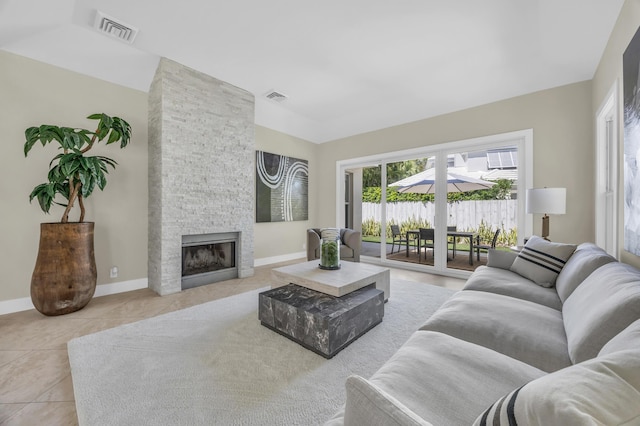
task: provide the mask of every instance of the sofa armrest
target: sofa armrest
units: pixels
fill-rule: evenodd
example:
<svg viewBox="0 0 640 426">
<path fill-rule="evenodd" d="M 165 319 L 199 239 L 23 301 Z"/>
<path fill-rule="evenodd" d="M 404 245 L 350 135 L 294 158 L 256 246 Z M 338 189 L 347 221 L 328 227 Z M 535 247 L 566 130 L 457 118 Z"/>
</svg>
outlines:
<svg viewBox="0 0 640 426">
<path fill-rule="evenodd" d="M 343 239 L 342 243 L 354 250 L 354 262 L 360 262 L 361 242 L 361 233 L 358 231 L 350 229 L 345 229 L 342 238 Z"/>
<path fill-rule="evenodd" d="M 309 261 L 313 260 L 318 259 L 317 251 L 320 246 L 320 236 L 316 230 L 312 229 L 307 229 L 307 260 Z"/>
<path fill-rule="evenodd" d="M 391 424 L 395 425 L 412 426 L 432 426 L 432 424 L 423 419 L 396 399 L 369 381 L 357 375 L 353 375 L 347 378 L 346 385 L 346 391 L 347 397 L 345 406 L 344 425 L 349 426 L 372 425 L 387 425 Z"/>
</svg>

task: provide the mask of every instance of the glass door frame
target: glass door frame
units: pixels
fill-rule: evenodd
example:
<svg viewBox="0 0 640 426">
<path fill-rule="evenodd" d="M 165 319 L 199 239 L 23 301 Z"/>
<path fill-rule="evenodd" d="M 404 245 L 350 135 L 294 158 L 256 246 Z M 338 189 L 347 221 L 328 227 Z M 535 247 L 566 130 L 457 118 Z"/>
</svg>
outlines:
<svg viewBox="0 0 640 426">
<path fill-rule="evenodd" d="M 465 151 L 478 151 L 507 146 L 514 146 L 518 148 L 518 211 L 517 215 L 518 237 L 518 245 L 523 245 L 524 237 L 533 234 L 533 217 L 525 213 L 525 190 L 533 186 L 533 128 L 517 131 L 457 141 L 425 146 L 417 148 L 337 161 L 336 166 L 336 226 L 344 227 L 344 176 L 348 169 L 381 164 L 381 180 L 383 184 L 381 190 L 381 241 L 386 241 L 386 194 L 387 163 L 410 160 L 415 158 L 436 157 L 436 171 L 435 217 L 436 241 L 446 241 L 447 195 L 446 177 L 447 173 L 447 154 Z M 418 270 L 452 276 L 465 277 L 471 273 L 447 268 L 447 244 L 438 244 L 434 254 L 435 258 L 434 266 L 410 264 L 405 262 L 387 260 L 386 255 L 385 244 L 381 244 L 381 255 L 379 261 L 375 258 L 365 258 L 371 262 L 377 262 L 400 268 Z"/>
</svg>

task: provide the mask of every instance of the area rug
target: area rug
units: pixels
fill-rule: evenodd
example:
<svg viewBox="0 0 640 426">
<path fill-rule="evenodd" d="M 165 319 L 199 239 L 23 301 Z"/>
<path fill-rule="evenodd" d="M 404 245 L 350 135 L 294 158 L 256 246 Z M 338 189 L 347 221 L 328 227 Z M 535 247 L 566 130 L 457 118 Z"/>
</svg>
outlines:
<svg viewBox="0 0 640 426">
<path fill-rule="evenodd" d="M 391 287 L 391 297 L 385 305 L 385 315 L 382 322 L 329 360 L 268 329 L 260 324 L 257 313 L 258 293 L 268 288 L 248 292 L 74 339 L 67 343 L 78 417 L 80 425 L 323 425 L 344 403 L 345 394 L 344 383 L 349 374 L 370 377 L 454 291 L 422 283 L 394 280 Z"/>
</svg>

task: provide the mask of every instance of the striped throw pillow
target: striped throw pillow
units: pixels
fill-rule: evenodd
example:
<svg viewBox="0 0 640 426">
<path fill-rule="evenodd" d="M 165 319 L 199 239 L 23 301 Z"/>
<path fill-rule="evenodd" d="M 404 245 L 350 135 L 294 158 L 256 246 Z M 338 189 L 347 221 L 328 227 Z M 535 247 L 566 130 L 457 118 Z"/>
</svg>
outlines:
<svg viewBox="0 0 640 426">
<path fill-rule="evenodd" d="M 500 398 L 476 419 L 472 426 L 577 425 L 640 425 L 640 360 L 637 349 L 633 348 L 598 357 L 554 372 L 534 380 Z"/>
<path fill-rule="evenodd" d="M 574 252 L 577 246 L 572 244 L 553 243 L 537 236 L 532 236 L 527 242 L 511 266 L 510 270 L 544 287 L 550 287 L 554 286 L 557 277 L 567 261 Z"/>
<path fill-rule="evenodd" d="M 508 394 L 498 400 L 492 405 L 480 416 L 476 420 L 472 426 L 517 425 L 518 423 L 516 419 L 515 404 L 519 393 L 522 388 L 522 386 Z"/>
</svg>

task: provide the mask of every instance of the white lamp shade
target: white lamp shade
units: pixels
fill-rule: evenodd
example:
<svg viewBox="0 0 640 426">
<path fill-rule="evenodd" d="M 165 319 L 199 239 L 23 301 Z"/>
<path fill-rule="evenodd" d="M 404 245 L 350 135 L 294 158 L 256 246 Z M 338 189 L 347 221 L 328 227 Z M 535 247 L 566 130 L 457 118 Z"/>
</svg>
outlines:
<svg viewBox="0 0 640 426">
<path fill-rule="evenodd" d="M 533 188 L 526 191 L 526 213 L 532 213 L 555 214 L 566 214 L 566 188 Z"/>
</svg>

